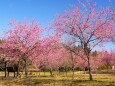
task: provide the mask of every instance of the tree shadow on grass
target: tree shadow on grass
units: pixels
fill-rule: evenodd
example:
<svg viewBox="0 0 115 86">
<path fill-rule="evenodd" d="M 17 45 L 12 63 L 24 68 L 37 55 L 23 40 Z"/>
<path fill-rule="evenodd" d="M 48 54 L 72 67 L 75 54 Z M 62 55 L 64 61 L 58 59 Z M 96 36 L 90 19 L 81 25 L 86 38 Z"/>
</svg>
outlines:
<svg viewBox="0 0 115 86">
<path fill-rule="evenodd" d="M 52 83 L 52 86 L 58 86 L 56 85 L 65 86 L 74 86 L 78 85 L 79 86 L 79 85 L 92 86 L 115 86 L 113 85 L 114 83 L 115 82 L 111 83 L 108 83 L 104 81 L 92 80 L 94 81 L 84 80 L 77 80 L 73 81 L 69 80 L 58 80 L 48 79 L 44 80 L 36 79 L 26 79 L 22 80 L 19 82 L 20 81 L 16 82 L 19 86 L 20 85 L 23 83 L 23 85 L 32 86 L 41 86 L 47 84 L 50 86 Z"/>
<path fill-rule="evenodd" d="M 72 84 L 80 85 L 84 84 L 86 86 L 115 86 L 115 82 L 110 82 L 97 80 L 91 80 L 93 81 L 87 80 L 76 80 L 72 82 L 74 83 Z"/>
</svg>

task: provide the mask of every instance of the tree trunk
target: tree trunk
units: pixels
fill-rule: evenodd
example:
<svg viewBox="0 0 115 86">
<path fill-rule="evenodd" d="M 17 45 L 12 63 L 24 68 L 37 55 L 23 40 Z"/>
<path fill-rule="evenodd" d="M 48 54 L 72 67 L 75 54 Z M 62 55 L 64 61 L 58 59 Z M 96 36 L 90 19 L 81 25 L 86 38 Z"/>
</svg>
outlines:
<svg viewBox="0 0 115 86">
<path fill-rule="evenodd" d="M 91 69 L 90 58 L 90 57 L 88 57 L 88 64 L 89 76 L 90 81 L 92 81 L 92 76 Z"/>
<path fill-rule="evenodd" d="M 25 72 L 26 78 L 28 76 L 27 65 L 27 60 L 25 60 Z"/>
<path fill-rule="evenodd" d="M 67 67 L 66 69 L 66 77 L 67 75 Z"/>
<path fill-rule="evenodd" d="M 89 80 L 92 81 L 92 77 L 91 66 L 90 53 L 90 48 L 87 47 L 87 44 L 84 44 L 84 50 L 88 60 L 88 64 L 89 76 Z"/>
<path fill-rule="evenodd" d="M 17 66 L 17 78 L 19 74 L 19 73 L 20 61 L 19 59 Z"/>
<path fill-rule="evenodd" d="M 63 67 L 63 77 L 65 73 L 65 69 Z"/>
<path fill-rule="evenodd" d="M 59 67 L 57 67 L 57 73 L 59 76 Z"/>
<path fill-rule="evenodd" d="M 59 67 L 57 67 L 56 70 L 56 74 L 58 77 L 59 73 Z"/>
<path fill-rule="evenodd" d="M 84 66 L 83 70 L 84 68 L 84 74 L 86 74 L 86 71 Z"/>
<path fill-rule="evenodd" d="M 109 64 L 107 62 L 107 73 L 109 73 Z"/>
<path fill-rule="evenodd" d="M 98 69 L 96 67 L 96 76 L 97 74 Z"/>
<path fill-rule="evenodd" d="M 38 69 L 36 72 L 36 76 L 38 77 Z"/>
<path fill-rule="evenodd" d="M 52 77 L 52 68 L 50 68 L 50 74 Z"/>
<path fill-rule="evenodd" d="M 45 69 L 44 71 L 44 77 L 45 75 Z"/>
<path fill-rule="evenodd" d="M 74 59 L 72 53 L 73 52 L 70 52 L 72 61 L 72 73 L 73 71 L 72 77 L 72 81 L 74 78 Z"/>
<path fill-rule="evenodd" d="M 72 76 L 72 80 L 74 80 L 74 68 L 72 68 L 73 73 Z"/>
<path fill-rule="evenodd" d="M 66 75 L 67 77 L 67 68 L 65 68 Z"/>
<path fill-rule="evenodd" d="M 9 76 L 9 71 L 8 73 L 8 78 Z"/>
<path fill-rule="evenodd" d="M 7 62 L 5 62 L 5 77 L 7 77 Z"/>
<path fill-rule="evenodd" d="M 15 69 L 14 71 L 14 78 L 15 76 Z"/>
</svg>

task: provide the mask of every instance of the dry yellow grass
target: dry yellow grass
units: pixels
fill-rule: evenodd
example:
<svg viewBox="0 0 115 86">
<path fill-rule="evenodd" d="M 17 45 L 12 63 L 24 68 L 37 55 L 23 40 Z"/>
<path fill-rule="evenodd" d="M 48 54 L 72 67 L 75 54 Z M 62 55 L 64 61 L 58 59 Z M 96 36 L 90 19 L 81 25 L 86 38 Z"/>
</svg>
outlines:
<svg viewBox="0 0 115 86">
<path fill-rule="evenodd" d="M 62 74 L 58 75 L 59 76 L 53 75 L 55 76 L 49 76 L 51 75 L 47 72 L 45 77 L 43 71 L 42 73 L 41 71 L 40 76 L 36 77 L 36 75 L 35 75 L 36 73 L 31 73 L 33 74 L 28 76 L 30 77 L 26 78 L 22 77 L 23 78 L 17 77 L 19 78 L 14 78 L 12 75 L 12 73 L 10 77 L 5 78 L 3 77 L 3 73 L 0 73 L 0 86 L 115 86 L 115 74 L 111 73 L 113 74 L 93 74 L 93 81 L 89 81 L 88 78 L 88 74 L 84 74 L 79 72 L 75 72 L 75 76 L 73 81 L 71 76 L 72 72 L 70 72 L 66 75 L 68 76 L 66 76 Z"/>
</svg>

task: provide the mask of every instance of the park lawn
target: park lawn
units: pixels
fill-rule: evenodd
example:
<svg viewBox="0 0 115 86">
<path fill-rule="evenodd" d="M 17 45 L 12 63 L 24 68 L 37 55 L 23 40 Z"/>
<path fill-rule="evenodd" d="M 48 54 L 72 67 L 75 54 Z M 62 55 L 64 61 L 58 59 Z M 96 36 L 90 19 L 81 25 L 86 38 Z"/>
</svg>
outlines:
<svg viewBox="0 0 115 86">
<path fill-rule="evenodd" d="M 57 75 L 50 76 L 50 73 L 48 72 L 45 73 L 45 77 L 43 72 L 40 73 L 40 76 L 36 77 L 35 73 L 32 73 L 32 74 L 27 77 L 29 78 L 22 77 L 21 79 L 20 77 L 16 78 L 13 77 L 11 73 L 10 75 L 12 76 L 5 78 L 1 75 L 3 75 L 3 73 L 0 73 L 1 77 L 0 75 L 0 86 L 115 86 L 115 74 L 93 74 L 93 81 L 89 81 L 88 78 L 88 74 L 84 74 L 80 72 L 75 72 L 75 77 L 73 81 L 71 76 L 72 74 L 72 72 L 67 73 L 67 77 L 66 74 L 64 76 L 61 72 L 61 74 L 56 76 Z"/>
</svg>

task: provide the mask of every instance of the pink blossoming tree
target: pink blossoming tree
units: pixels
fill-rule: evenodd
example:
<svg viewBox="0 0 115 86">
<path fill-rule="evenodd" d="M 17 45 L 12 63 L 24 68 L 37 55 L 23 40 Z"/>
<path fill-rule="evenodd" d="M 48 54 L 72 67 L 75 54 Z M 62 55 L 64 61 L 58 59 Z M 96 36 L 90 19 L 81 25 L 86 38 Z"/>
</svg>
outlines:
<svg viewBox="0 0 115 86">
<path fill-rule="evenodd" d="M 16 60 L 16 58 L 19 62 L 22 58 L 24 60 L 25 64 L 25 73 L 27 77 L 27 68 L 28 60 L 32 59 L 34 57 L 32 56 L 36 54 L 31 52 L 34 51 L 35 51 L 36 48 L 39 47 L 39 51 L 37 48 L 37 51 L 38 53 L 42 51 L 40 49 L 41 42 L 40 35 L 41 31 L 41 27 L 39 27 L 35 21 L 30 22 L 26 21 L 23 23 L 18 22 L 14 21 L 11 21 L 10 24 L 11 25 L 11 29 L 7 31 L 5 36 L 4 37 L 4 41 L 2 45 L 3 48 L 12 49 L 16 51 L 12 52 L 10 53 L 13 54 L 13 58 L 10 59 Z M 16 53 L 15 52 L 17 51 L 20 51 Z"/>
<path fill-rule="evenodd" d="M 79 0 L 79 4 L 76 6 L 71 10 L 65 12 L 65 14 L 61 14 L 57 15 L 55 19 L 53 21 L 53 27 L 56 29 L 60 30 L 63 35 L 62 36 L 65 34 L 69 36 L 72 36 L 73 39 L 73 36 L 76 40 L 75 42 L 76 44 L 81 46 L 86 56 L 88 64 L 89 75 L 89 79 L 92 80 L 91 63 L 91 61 L 90 54 L 93 48 L 101 43 L 101 44 L 106 41 L 113 36 L 112 30 L 113 31 L 115 29 L 112 21 L 113 21 L 112 11 L 108 8 L 110 7 L 102 8 L 96 8 L 96 4 L 95 3 L 93 4 L 89 2 L 86 4 L 81 3 L 80 0 Z"/>
</svg>

